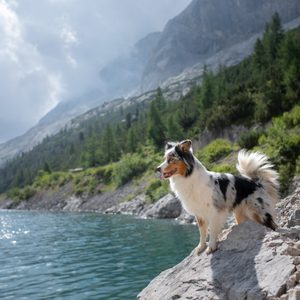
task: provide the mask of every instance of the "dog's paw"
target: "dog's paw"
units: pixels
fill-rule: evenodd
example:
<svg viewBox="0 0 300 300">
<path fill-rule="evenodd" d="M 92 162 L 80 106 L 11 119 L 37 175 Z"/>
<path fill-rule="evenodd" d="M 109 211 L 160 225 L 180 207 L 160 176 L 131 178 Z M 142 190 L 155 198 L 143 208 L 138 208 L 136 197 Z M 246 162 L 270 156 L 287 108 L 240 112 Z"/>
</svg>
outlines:
<svg viewBox="0 0 300 300">
<path fill-rule="evenodd" d="M 199 255 L 206 249 L 207 245 L 206 244 L 202 245 L 199 244 L 195 249 L 196 256 L 197 255 Z"/>
<path fill-rule="evenodd" d="M 217 249 L 217 247 L 214 247 L 214 248 L 210 246 L 209 245 L 206 251 L 206 252 L 208 255 L 216 251 Z"/>
</svg>

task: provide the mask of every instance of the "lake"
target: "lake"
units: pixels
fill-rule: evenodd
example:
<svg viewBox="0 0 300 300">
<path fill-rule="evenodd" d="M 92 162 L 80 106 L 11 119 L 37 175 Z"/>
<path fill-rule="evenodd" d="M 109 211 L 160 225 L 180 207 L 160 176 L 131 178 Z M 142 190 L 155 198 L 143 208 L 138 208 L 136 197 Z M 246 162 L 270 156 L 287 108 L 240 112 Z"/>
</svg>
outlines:
<svg viewBox="0 0 300 300">
<path fill-rule="evenodd" d="M 178 263 L 191 252 L 198 242 L 198 231 L 196 227 L 191 225 L 180 225 L 170 220 L 151 220 L 139 219 L 129 216 L 116 216 L 86 213 L 60 213 L 13 211 L 1 210 L 0 215 L 0 299 L 118 299 L 122 300 L 135 299 L 138 293 L 157 275 L 162 271 Z"/>
</svg>

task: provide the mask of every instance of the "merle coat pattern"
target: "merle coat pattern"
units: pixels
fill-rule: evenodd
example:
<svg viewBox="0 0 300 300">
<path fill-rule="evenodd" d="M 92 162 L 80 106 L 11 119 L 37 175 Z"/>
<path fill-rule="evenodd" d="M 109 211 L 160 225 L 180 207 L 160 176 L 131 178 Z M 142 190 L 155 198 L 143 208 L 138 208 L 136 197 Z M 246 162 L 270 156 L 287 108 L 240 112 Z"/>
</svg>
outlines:
<svg viewBox="0 0 300 300">
<path fill-rule="evenodd" d="M 195 216 L 197 221 L 200 232 L 200 242 L 196 249 L 197 254 L 202 252 L 206 247 L 206 243 L 208 231 L 210 236 L 207 250 L 208 254 L 217 249 L 217 237 L 223 227 L 230 212 L 234 213 L 237 223 L 239 224 L 249 219 L 264 225 L 274 230 L 277 226 L 274 221 L 275 212 L 274 208 L 278 195 L 278 174 L 272 168 L 266 156 L 257 152 L 247 152 L 243 150 L 239 152 L 237 168 L 241 175 L 237 176 L 226 173 L 216 173 L 207 170 L 193 154 L 191 140 L 186 140 L 176 144 L 172 143 L 168 143 L 166 147 L 165 160 L 157 169 L 160 173 L 162 178 L 170 180 L 171 188 L 181 201 L 184 208 L 191 214 Z"/>
</svg>

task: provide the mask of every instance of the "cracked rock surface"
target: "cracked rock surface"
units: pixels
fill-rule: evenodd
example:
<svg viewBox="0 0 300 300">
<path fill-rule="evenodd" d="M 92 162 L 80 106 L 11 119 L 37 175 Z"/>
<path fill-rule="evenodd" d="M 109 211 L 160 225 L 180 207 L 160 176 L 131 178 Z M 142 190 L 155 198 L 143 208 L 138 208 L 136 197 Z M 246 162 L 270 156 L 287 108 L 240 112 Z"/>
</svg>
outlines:
<svg viewBox="0 0 300 300">
<path fill-rule="evenodd" d="M 179 264 L 163 272 L 151 281 L 149 285 L 138 295 L 138 300 L 160 300 L 189 299 L 193 300 L 224 299 L 232 300 L 249 299 L 255 300 L 264 299 L 285 299 L 296 300 L 300 299 L 300 229 L 299 222 L 300 196 L 300 187 L 296 187 L 293 193 L 278 203 L 278 211 L 280 228 L 275 232 L 251 221 L 246 222 L 240 225 L 235 225 L 223 231 L 217 251 L 209 255 L 204 252 L 198 256 L 193 252 Z"/>
</svg>

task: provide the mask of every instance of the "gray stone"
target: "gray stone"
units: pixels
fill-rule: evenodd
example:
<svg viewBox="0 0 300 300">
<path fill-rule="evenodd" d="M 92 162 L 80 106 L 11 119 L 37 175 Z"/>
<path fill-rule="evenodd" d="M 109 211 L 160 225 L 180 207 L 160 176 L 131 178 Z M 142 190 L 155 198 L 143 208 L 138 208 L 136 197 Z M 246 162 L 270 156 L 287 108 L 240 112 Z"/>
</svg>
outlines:
<svg viewBox="0 0 300 300">
<path fill-rule="evenodd" d="M 72 212 L 76 211 L 80 211 L 80 207 L 82 203 L 82 199 L 78 197 L 72 196 L 66 199 L 66 204 L 63 208 L 64 211 L 72 211 Z"/>
<path fill-rule="evenodd" d="M 291 21 L 299 16 L 300 4 L 298 0 L 287 0 L 283 1 L 279 0 L 254 0 L 242 1 L 232 0 L 228 1 L 220 0 L 193 0 L 190 4 L 183 12 L 168 22 L 153 50 L 153 54 L 148 61 L 143 74 L 142 88 L 144 91 L 155 88 L 167 79 L 173 76 L 181 74 L 187 69 L 197 64 L 209 66 L 210 70 L 212 65 L 216 67 L 236 64 L 235 63 L 251 53 L 256 37 L 247 48 L 242 51 L 237 51 L 240 49 L 231 49 L 229 56 L 226 51 L 234 45 L 241 43 L 248 40 L 256 34 L 263 32 L 265 25 L 276 11 L 279 12 L 283 23 Z M 213 57 L 215 58 L 211 63 L 207 61 Z M 217 55 L 224 51 L 221 55 Z"/>
<path fill-rule="evenodd" d="M 181 224 L 192 224 L 192 223 L 196 224 L 195 217 L 186 212 L 183 208 L 181 212 L 181 214 L 175 219 Z"/>
<path fill-rule="evenodd" d="M 180 201 L 175 197 L 171 194 L 168 194 L 162 198 L 157 202 L 148 210 L 145 212 L 144 216 L 148 218 L 176 218 L 181 214 L 182 208 Z"/>
<path fill-rule="evenodd" d="M 293 290 L 289 291 L 288 298 L 290 300 L 299 300 L 300 298 L 300 285 L 298 284 Z"/>
<path fill-rule="evenodd" d="M 137 197 L 130 201 L 123 202 L 117 205 L 107 209 L 105 212 L 107 214 L 124 214 L 140 216 L 141 215 L 148 209 L 152 206 L 148 204 L 147 204 L 145 200 L 145 196 L 146 195 L 142 194 L 137 196 Z"/>
<path fill-rule="evenodd" d="M 280 235 L 273 234 L 263 226 L 248 221 L 244 223 L 226 230 L 227 235 L 224 240 L 220 241 L 218 250 L 210 255 L 203 253 L 198 257 L 193 250 L 189 256 L 176 266 L 163 272 L 150 283 L 138 296 L 139 300 L 157 299 L 166 300 L 171 299 L 175 296 L 182 299 L 228 299 L 232 300 L 237 299 L 250 299 L 254 300 L 263 299 L 274 297 L 279 297 L 285 293 L 285 289 L 286 283 L 295 268 L 292 257 L 282 254 L 286 246 L 275 242 L 281 240 Z M 265 241 L 273 241 L 273 245 L 271 249 Z"/>
</svg>

